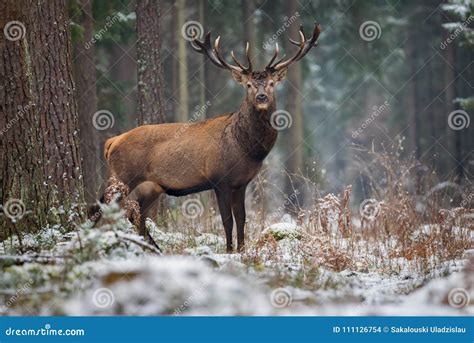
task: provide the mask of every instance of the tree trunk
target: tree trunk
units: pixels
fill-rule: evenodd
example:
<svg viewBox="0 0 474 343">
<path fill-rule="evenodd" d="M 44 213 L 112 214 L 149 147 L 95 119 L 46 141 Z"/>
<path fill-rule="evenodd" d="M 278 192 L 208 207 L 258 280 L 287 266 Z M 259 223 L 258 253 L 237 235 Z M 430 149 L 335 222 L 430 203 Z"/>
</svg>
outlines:
<svg viewBox="0 0 474 343">
<path fill-rule="evenodd" d="M 165 121 L 163 109 L 163 83 L 161 53 L 160 14 L 160 1 L 156 0 L 137 0 L 136 14 L 137 22 L 137 56 L 138 78 L 138 125 L 164 123 Z"/>
<path fill-rule="evenodd" d="M 243 22 L 244 28 L 244 42 L 249 42 L 250 46 L 251 56 L 253 57 L 256 52 L 256 41 L 257 43 L 256 34 L 257 32 L 255 26 L 254 20 L 255 4 L 254 0 L 242 0 Z"/>
<path fill-rule="evenodd" d="M 179 33 L 178 27 L 177 10 L 177 5 L 175 1 L 171 0 L 171 17 L 170 24 L 171 28 L 170 43 L 170 50 L 172 53 L 170 54 L 171 64 L 171 94 L 172 112 L 172 116 L 168 115 L 168 119 L 172 122 L 178 121 L 178 114 L 179 108 L 178 104 L 179 88 L 178 86 L 179 82 L 179 64 L 178 59 L 174 56 L 177 50 Z"/>
<path fill-rule="evenodd" d="M 77 206 L 83 204 L 83 188 L 81 164 L 80 160 L 77 110 L 74 96 L 69 25 L 65 2 L 60 0 L 40 1 L 9 1 L 0 3 L 0 16 L 3 28 L 8 23 L 17 26 L 17 32 L 13 29 L 9 31 L 13 39 L 0 39 L 0 69 L 2 76 L 0 90 L 0 109 L 3 127 L 1 143 L 2 159 L 1 184 L 1 196 L 5 211 L 11 210 L 6 207 L 16 201 L 22 211 L 1 217 L 5 222 L 3 226 L 9 234 L 13 231 L 34 230 L 52 223 L 65 223 L 70 218 L 77 217 Z"/>
<path fill-rule="evenodd" d="M 79 0 L 79 4 L 82 10 L 79 20 L 79 24 L 83 27 L 84 31 L 82 39 L 78 39 L 75 45 L 75 57 L 74 64 L 77 100 L 78 114 L 80 132 L 82 159 L 81 158 L 84 177 L 85 200 L 89 203 L 94 202 L 97 198 L 98 187 L 100 184 L 100 172 L 97 170 L 100 159 L 98 140 L 98 131 L 92 126 L 92 118 L 97 109 L 96 78 L 96 73 L 94 57 L 95 55 L 95 49 L 93 44 L 86 44 L 92 41 L 93 33 L 92 10 L 92 0 Z"/>
<path fill-rule="evenodd" d="M 199 78 L 201 85 L 199 85 L 199 104 L 201 109 L 203 109 L 206 103 L 206 86 L 205 65 L 206 59 L 207 59 L 205 55 L 201 55 L 201 59 L 199 62 Z M 204 28 L 205 26 L 205 0 L 199 0 L 199 7 L 198 9 L 199 21 Z"/>
<path fill-rule="evenodd" d="M 409 68 L 411 77 L 412 77 L 409 83 L 409 91 L 408 110 L 410 117 L 410 127 L 411 131 L 410 134 L 416 159 L 419 160 L 421 156 L 420 136 L 419 129 L 420 131 L 419 114 L 419 90 L 417 70 L 417 51 L 415 31 L 411 26 L 408 26 L 408 31 L 409 37 L 407 41 L 407 58 L 409 62 Z"/>
<path fill-rule="evenodd" d="M 301 67 L 299 63 L 295 63 L 288 70 L 286 90 L 286 110 L 289 112 L 292 119 L 292 126 L 286 129 L 284 133 L 287 137 L 287 158 L 285 162 L 285 166 L 287 173 L 291 176 L 286 179 L 285 188 L 285 193 L 288 195 L 297 193 L 302 195 L 302 186 L 300 182 L 300 178 L 295 176 L 301 172 L 303 168 L 303 143 L 304 135 L 301 91 L 302 87 L 302 78 Z M 286 14 L 290 18 L 298 9 L 298 2 L 294 1 L 285 2 Z M 288 37 L 298 37 L 299 26 L 296 22 L 288 27 Z M 289 41 L 285 41 L 285 47 L 286 51 L 293 51 L 294 47 Z M 292 209 L 291 204 L 288 209 Z"/>
<path fill-rule="evenodd" d="M 181 35 L 183 27 L 185 23 L 185 16 L 186 0 L 177 0 L 177 11 L 178 31 L 175 33 L 180 36 L 178 36 L 178 50 L 179 72 L 179 81 L 178 86 L 179 90 L 178 109 L 178 120 L 181 122 L 187 122 L 189 113 L 188 105 L 188 101 L 189 97 L 188 92 L 188 69 L 186 49 L 186 40 Z"/>
</svg>

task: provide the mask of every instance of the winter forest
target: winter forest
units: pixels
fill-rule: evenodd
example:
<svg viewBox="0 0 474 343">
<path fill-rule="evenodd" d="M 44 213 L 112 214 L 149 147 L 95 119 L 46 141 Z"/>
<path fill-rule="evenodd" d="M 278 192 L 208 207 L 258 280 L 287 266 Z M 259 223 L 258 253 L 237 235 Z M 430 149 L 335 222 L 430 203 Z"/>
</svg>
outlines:
<svg viewBox="0 0 474 343">
<path fill-rule="evenodd" d="M 0 46 L 0 315 L 315 315 L 474 315 L 474 212 L 473 208 L 474 144 L 474 3 L 468 0 L 52 0 L 4 0 L 0 2 L 1 33 Z"/>
</svg>

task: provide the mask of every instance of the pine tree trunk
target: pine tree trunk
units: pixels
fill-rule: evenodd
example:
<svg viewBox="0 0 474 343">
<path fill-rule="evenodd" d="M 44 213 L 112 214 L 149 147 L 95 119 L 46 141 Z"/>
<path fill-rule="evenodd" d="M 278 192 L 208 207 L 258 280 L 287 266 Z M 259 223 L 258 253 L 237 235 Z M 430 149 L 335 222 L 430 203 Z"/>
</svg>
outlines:
<svg viewBox="0 0 474 343">
<path fill-rule="evenodd" d="M 178 32 L 175 34 L 178 34 L 178 49 L 179 71 L 179 81 L 178 86 L 179 90 L 178 111 L 178 120 L 181 122 L 187 122 L 189 114 L 188 101 L 189 97 L 188 92 L 188 67 L 186 49 L 186 40 L 181 36 L 181 32 L 183 27 L 185 23 L 185 16 L 186 0 L 177 0 L 177 10 Z"/>
<path fill-rule="evenodd" d="M 250 50 L 253 57 L 256 52 L 256 41 L 257 43 L 256 34 L 257 32 L 255 26 L 254 20 L 255 4 L 254 0 L 242 0 L 242 4 L 244 32 L 244 42 L 249 42 L 250 46 Z"/>
<path fill-rule="evenodd" d="M 98 169 L 98 161 L 100 161 L 98 132 L 92 124 L 92 119 L 94 114 L 97 110 L 96 77 L 96 71 L 94 58 L 95 54 L 95 49 L 93 44 L 88 44 L 93 39 L 92 4 L 92 0 L 79 0 L 79 4 L 82 10 L 79 23 L 84 28 L 83 38 L 78 40 L 75 44 L 75 57 L 74 64 L 78 114 L 80 132 L 82 159 L 82 164 L 84 179 L 85 200 L 89 203 L 94 202 L 97 198 L 97 193 L 100 182 L 100 173 Z"/>
<path fill-rule="evenodd" d="M 179 79 L 179 64 L 178 60 L 174 55 L 177 50 L 179 34 L 178 26 L 177 11 L 177 5 L 175 1 L 171 0 L 171 17 L 170 24 L 171 28 L 170 43 L 170 50 L 174 53 L 170 54 L 171 64 L 171 96 L 172 110 L 172 114 L 171 119 L 168 115 L 168 117 L 172 123 L 178 121 L 178 116 L 179 106 L 177 105 L 178 101 L 179 92 L 179 88 L 178 86 L 179 82 L 178 77 Z"/>
<path fill-rule="evenodd" d="M 304 137 L 301 88 L 302 90 L 302 78 L 301 67 L 299 63 L 295 63 L 288 70 L 286 90 L 286 110 L 290 113 L 292 120 L 292 126 L 286 129 L 284 133 L 287 137 L 287 158 L 285 162 L 285 167 L 287 172 L 291 177 L 287 178 L 285 185 L 285 193 L 289 195 L 297 191 L 301 194 L 302 188 L 300 182 L 299 177 L 295 177 L 295 174 L 300 174 L 303 168 L 303 141 Z M 286 8 L 286 15 L 291 18 L 298 9 L 298 2 L 294 1 L 285 2 Z M 288 37 L 298 37 L 299 25 L 293 23 L 288 29 Z M 287 53 L 294 50 L 294 46 L 288 41 L 285 41 L 285 48 Z M 290 205 L 289 209 L 292 209 Z"/>
<path fill-rule="evenodd" d="M 138 77 L 138 125 L 164 123 L 165 121 L 163 109 L 163 78 L 162 73 L 161 50 L 160 17 L 160 1 L 156 0 L 137 0 L 136 14 L 137 18 L 137 55 Z"/>
<path fill-rule="evenodd" d="M 76 206 L 83 203 L 83 188 L 81 164 L 80 160 L 77 110 L 74 95 L 74 87 L 72 75 L 71 46 L 65 1 L 51 0 L 42 2 L 34 1 L 19 2 L 15 1 L 0 2 L 0 15 L 2 26 L 11 21 L 20 21 L 26 30 L 19 26 L 20 35 L 18 40 L 0 39 L 0 71 L 2 75 L 0 90 L 0 110 L 4 122 L 8 124 L 2 132 L 1 147 L 2 154 L 1 191 L 2 204 L 16 198 L 24 207 L 23 216 L 1 217 L 5 222 L 2 226 L 8 234 L 13 231 L 35 230 L 49 223 L 65 223 L 70 216 L 77 212 Z"/>
</svg>

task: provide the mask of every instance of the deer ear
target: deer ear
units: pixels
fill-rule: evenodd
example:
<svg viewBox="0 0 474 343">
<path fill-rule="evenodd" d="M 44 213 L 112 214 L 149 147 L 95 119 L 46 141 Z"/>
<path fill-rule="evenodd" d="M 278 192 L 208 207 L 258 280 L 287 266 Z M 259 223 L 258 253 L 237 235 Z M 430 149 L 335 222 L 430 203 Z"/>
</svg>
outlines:
<svg viewBox="0 0 474 343">
<path fill-rule="evenodd" d="M 279 82 L 283 81 L 286 77 L 287 73 L 287 68 L 283 68 L 283 69 L 277 71 L 273 74 L 273 78 L 276 83 Z"/>
<path fill-rule="evenodd" d="M 247 80 L 244 74 L 237 71 L 232 70 L 232 76 L 235 81 L 240 84 L 242 84 L 246 83 Z"/>
</svg>

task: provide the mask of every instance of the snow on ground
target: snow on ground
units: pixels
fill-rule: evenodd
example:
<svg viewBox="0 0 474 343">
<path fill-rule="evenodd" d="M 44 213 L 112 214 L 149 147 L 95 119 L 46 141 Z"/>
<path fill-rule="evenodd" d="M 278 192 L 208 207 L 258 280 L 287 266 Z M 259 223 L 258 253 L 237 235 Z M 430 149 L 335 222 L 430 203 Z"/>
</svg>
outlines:
<svg viewBox="0 0 474 343">
<path fill-rule="evenodd" d="M 321 263 L 309 271 L 304 265 L 308 257 L 301 249 L 302 231 L 295 223 L 276 223 L 262 232 L 262 238 L 269 237 L 255 256 L 244 254 L 223 254 L 225 243 L 223 237 L 209 233 L 200 233 L 192 237 L 179 232 L 167 232 L 160 230 L 151 220 L 147 224 L 151 234 L 166 254 L 160 255 L 151 247 L 113 209 L 104 215 L 115 220 L 98 228 L 85 224 L 72 233 L 63 233 L 60 228 L 48 228 L 36 234 L 24 236 L 23 242 L 29 259 L 19 260 L 6 254 L 13 254 L 19 243 L 14 239 L 1 243 L 4 254 L 0 256 L 0 306 L 0 314 L 13 315 L 41 314 L 46 315 L 474 315 L 474 250 L 466 252 L 462 259 L 440 263 L 426 273 L 418 270 L 402 258 L 393 261 L 405 266 L 396 272 L 369 267 L 357 267 L 336 271 Z M 182 247 L 178 256 L 177 247 Z"/>
</svg>

